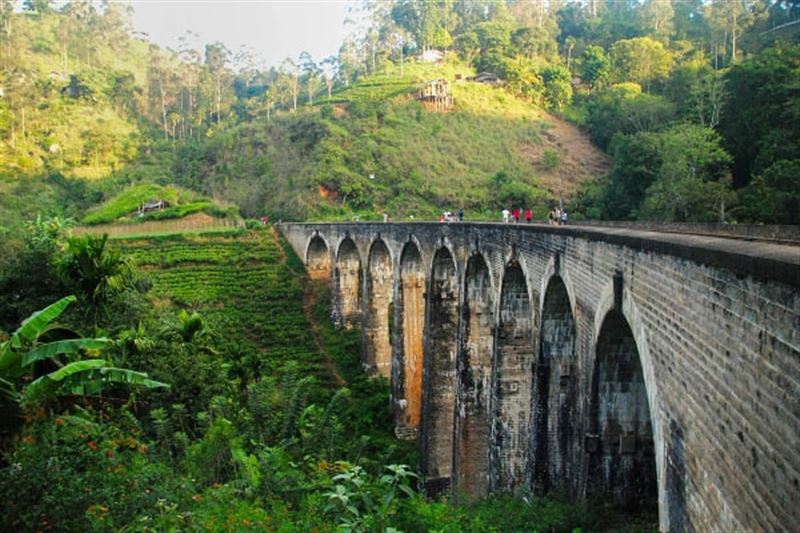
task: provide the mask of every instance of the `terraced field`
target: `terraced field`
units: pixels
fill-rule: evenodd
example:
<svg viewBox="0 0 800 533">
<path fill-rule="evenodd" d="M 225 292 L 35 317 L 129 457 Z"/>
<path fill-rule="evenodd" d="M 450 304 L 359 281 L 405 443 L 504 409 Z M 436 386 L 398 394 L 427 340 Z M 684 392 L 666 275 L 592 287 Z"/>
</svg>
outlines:
<svg viewBox="0 0 800 533">
<path fill-rule="evenodd" d="M 297 361 L 301 368 L 315 374 L 322 384 L 336 384 L 339 380 L 331 363 L 321 351 L 304 304 L 309 295 L 303 289 L 309 284 L 302 264 L 273 229 L 239 230 L 224 234 L 184 234 L 156 237 L 114 240 L 114 245 L 135 261 L 139 270 L 148 274 L 154 283 L 151 293 L 153 301 L 199 312 L 216 326 L 216 334 L 224 336 L 241 350 L 262 352 L 266 372 L 276 371 L 288 360 Z"/>
</svg>

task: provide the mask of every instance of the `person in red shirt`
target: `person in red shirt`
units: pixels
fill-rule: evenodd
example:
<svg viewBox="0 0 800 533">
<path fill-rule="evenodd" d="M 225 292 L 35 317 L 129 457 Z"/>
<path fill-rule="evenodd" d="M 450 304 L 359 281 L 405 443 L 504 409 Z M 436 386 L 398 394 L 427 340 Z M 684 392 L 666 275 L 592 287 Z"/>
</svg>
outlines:
<svg viewBox="0 0 800 533">
<path fill-rule="evenodd" d="M 531 209 L 529 208 L 528 207 L 525 211 L 525 219 L 527 223 L 531 223 L 533 214 Z"/>
<path fill-rule="evenodd" d="M 515 223 L 518 223 L 520 219 L 521 210 L 519 208 L 515 208 L 513 211 L 513 215 Z"/>
</svg>

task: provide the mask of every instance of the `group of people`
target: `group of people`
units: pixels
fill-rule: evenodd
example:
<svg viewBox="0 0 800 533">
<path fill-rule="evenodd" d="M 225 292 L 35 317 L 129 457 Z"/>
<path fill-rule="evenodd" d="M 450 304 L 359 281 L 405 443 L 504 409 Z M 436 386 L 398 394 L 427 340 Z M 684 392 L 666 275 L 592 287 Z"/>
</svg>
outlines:
<svg viewBox="0 0 800 533">
<path fill-rule="evenodd" d="M 446 211 L 441 215 L 439 216 L 438 220 L 441 222 L 463 222 L 464 218 L 464 213 L 462 209 L 460 209 L 456 212 Z"/>
<path fill-rule="evenodd" d="M 548 220 L 550 225 L 566 225 L 568 220 L 568 215 L 566 210 L 558 207 L 554 207 L 550 212 L 548 216 Z"/>
<path fill-rule="evenodd" d="M 514 222 L 515 223 L 519 223 L 523 215 L 526 223 L 531 223 L 533 218 L 533 212 L 531 208 L 528 208 L 523 211 L 519 208 L 515 208 L 512 210 L 506 209 L 502 209 L 502 218 L 504 223 Z M 556 207 L 549 212 L 548 217 L 549 224 L 554 225 L 566 225 L 568 218 L 567 210 Z"/>
<path fill-rule="evenodd" d="M 505 209 L 502 210 L 503 223 L 508 223 L 512 221 L 516 223 L 519 223 L 522 216 L 524 215 L 524 219 L 527 223 L 531 223 L 533 218 L 533 212 L 531 208 L 528 208 L 523 211 L 519 208 L 514 208 L 513 210 Z"/>
<path fill-rule="evenodd" d="M 524 218 L 525 223 L 531 223 L 533 219 L 533 211 L 530 207 L 523 210 L 519 208 L 515 208 L 512 210 L 505 208 L 502 211 L 502 219 L 504 223 L 518 223 Z M 555 206 L 548 214 L 548 221 L 550 225 L 566 225 L 568 220 L 568 215 L 566 210 Z M 456 212 L 446 211 L 439 215 L 438 222 L 463 222 L 464 218 L 464 210 L 459 208 Z M 383 223 L 391 223 L 392 220 L 388 213 L 383 212 Z M 361 215 L 355 215 L 353 219 L 356 223 L 361 221 Z M 266 217 L 262 217 L 261 221 L 263 225 L 269 219 Z M 414 220 L 413 214 L 408 220 Z"/>
</svg>

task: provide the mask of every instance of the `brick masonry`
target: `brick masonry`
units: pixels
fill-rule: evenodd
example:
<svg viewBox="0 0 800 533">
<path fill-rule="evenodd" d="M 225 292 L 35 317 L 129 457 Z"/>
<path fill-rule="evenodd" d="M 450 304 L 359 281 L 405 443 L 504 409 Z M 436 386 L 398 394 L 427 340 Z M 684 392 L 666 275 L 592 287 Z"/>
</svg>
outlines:
<svg viewBox="0 0 800 533">
<path fill-rule="evenodd" d="M 364 224 L 283 224 L 280 229 L 312 271 L 322 272 L 318 242 L 310 247 L 315 231 L 326 246 L 332 267 L 334 318 L 339 324 L 369 308 L 360 295 L 367 295 L 369 251 L 377 239 L 384 241 L 391 258 L 393 287 L 392 378 L 400 436 L 415 437 L 408 376 L 423 372 L 419 427 L 424 471 L 434 491 L 453 486 L 465 494 L 480 495 L 486 490 L 565 487 L 580 497 L 599 491 L 626 503 L 653 492 L 662 531 L 793 531 L 800 522 L 800 317 L 800 248 L 794 245 L 613 228 L 486 224 Z M 403 279 L 400 256 L 408 243 L 414 242 L 416 266 Z M 488 271 L 480 282 L 469 274 L 468 262 L 479 256 Z M 420 294 L 405 284 L 425 284 L 425 315 L 420 329 Z M 412 299 L 415 319 L 405 317 Z M 486 368 L 485 350 L 490 349 L 491 369 Z"/>
</svg>

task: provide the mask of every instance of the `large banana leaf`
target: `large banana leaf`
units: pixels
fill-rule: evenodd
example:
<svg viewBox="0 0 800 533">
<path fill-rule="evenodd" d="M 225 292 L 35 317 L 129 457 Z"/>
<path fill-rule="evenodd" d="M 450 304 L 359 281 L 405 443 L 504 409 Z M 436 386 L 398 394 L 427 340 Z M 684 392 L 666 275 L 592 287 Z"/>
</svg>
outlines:
<svg viewBox="0 0 800 533">
<path fill-rule="evenodd" d="M 27 386 L 23 393 L 23 402 L 27 403 L 39 401 L 55 395 L 58 390 L 65 385 L 64 381 L 76 375 L 87 372 L 87 371 L 104 367 L 108 363 L 104 360 L 100 359 L 89 359 L 70 363 L 59 369 L 46 375 L 40 377 Z"/>
<path fill-rule="evenodd" d="M 10 340 L 12 348 L 17 349 L 21 347 L 23 342 L 35 340 L 48 324 L 57 319 L 70 304 L 76 301 L 76 296 L 67 296 L 50 305 L 45 308 L 34 313 L 22 322 L 21 326 L 15 331 Z"/>
<path fill-rule="evenodd" d="M 24 391 L 22 395 L 22 402 L 28 404 L 45 400 L 56 396 L 68 394 L 82 395 L 87 394 L 96 394 L 112 383 L 124 383 L 143 386 L 150 388 L 163 387 L 168 387 L 167 384 L 148 379 L 146 374 L 130 370 L 106 366 L 107 362 L 101 359 L 89 359 L 70 363 L 59 369 L 32 382 Z"/>
<path fill-rule="evenodd" d="M 102 349 L 111 344 L 111 340 L 106 338 L 79 338 L 77 339 L 69 339 L 45 343 L 37 346 L 24 355 L 22 359 L 22 366 L 27 366 L 37 361 L 52 358 L 59 355 L 66 355 L 78 353 L 82 350 L 97 350 Z"/>
<path fill-rule="evenodd" d="M 46 331 L 52 327 L 51 323 L 58 318 L 69 305 L 77 299 L 73 296 L 68 296 L 29 316 L 14 333 L 10 339 L 0 345 L 0 378 L 11 380 L 17 379 L 24 373 L 23 366 L 23 355 L 20 350 L 24 343 L 33 341 Z"/>
<path fill-rule="evenodd" d="M 136 371 L 128 369 L 112 367 L 104 367 L 99 369 L 86 372 L 79 383 L 75 383 L 70 390 L 70 394 L 83 395 L 95 394 L 103 389 L 108 385 L 118 383 L 141 386 L 148 388 L 169 388 L 168 384 L 154 380 L 149 379 L 146 373 Z"/>
</svg>

